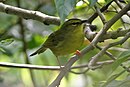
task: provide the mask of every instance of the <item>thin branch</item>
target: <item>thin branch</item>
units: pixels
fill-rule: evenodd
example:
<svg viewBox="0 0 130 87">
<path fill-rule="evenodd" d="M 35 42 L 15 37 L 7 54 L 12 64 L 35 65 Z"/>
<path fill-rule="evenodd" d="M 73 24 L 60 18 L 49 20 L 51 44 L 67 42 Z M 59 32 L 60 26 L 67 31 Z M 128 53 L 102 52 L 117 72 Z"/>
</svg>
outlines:
<svg viewBox="0 0 130 87">
<path fill-rule="evenodd" d="M 94 6 L 98 14 L 98 15 L 102 21 L 103 24 L 107 23 L 106 22 L 105 16 L 101 13 L 100 9 L 95 5 L 96 6 Z"/>
<path fill-rule="evenodd" d="M 113 60 L 106 60 L 108 61 L 97 62 L 97 65 L 101 67 L 96 67 L 92 69 L 94 70 L 98 68 L 100 68 L 104 65 L 107 65 L 113 63 L 115 61 Z M 89 69 L 88 64 L 86 68 L 87 68 L 87 69 L 83 71 L 80 72 L 76 72 L 71 70 L 70 72 L 76 74 L 83 74 L 87 72 L 88 70 L 89 72 L 90 67 Z"/>
<path fill-rule="evenodd" d="M 113 60 L 117 59 L 110 53 L 111 52 L 106 51 L 105 54 Z M 102 48 L 97 45 L 96 46 L 97 49 L 102 50 Z"/>
<path fill-rule="evenodd" d="M 60 67 L 58 66 L 44 66 L 38 65 L 24 64 L 11 63 L 5 62 L 0 62 L 0 67 L 4 67 L 17 68 L 26 68 L 30 69 L 43 70 L 60 70 Z M 71 69 L 76 69 L 83 68 L 87 68 L 88 66 L 88 64 L 83 64 L 85 65 L 79 65 L 71 67 Z M 109 63 L 107 62 L 111 63 L 114 61 L 110 60 L 108 61 L 104 61 L 96 63 L 98 64 L 101 65 L 99 64 L 104 64 L 105 65 Z M 62 68 L 65 66 L 61 66 Z"/>
<path fill-rule="evenodd" d="M 108 39 L 117 39 L 117 38 L 125 36 L 129 31 L 130 33 L 130 29 L 122 30 L 124 29 L 119 28 L 118 30 L 114 31 L 110 31 L 103 35 L 104 36 L 100 38 L 99 42 L 101 42 Z"/>
<path fill-rule="evenodd" d="M 60 25 L 60 21 L 59 17 L 50 16 L 45 14 L 38 11 L 36 11 L 28 10 L 16 7 L 8 5 L 1 3 L 0 4 L 0 11 L 3 12 L 7 13 L 8 14 L 18 15 L 19 16 L 26 19 L 33 19 L 41 22 L 45 24 L 51 24 Z"/>
<path fill-rule="evenodd" d="M 60 67 L 58 66 L 46 66 L 34 65 L 28 64 L 24 64 L 10 63 L 4 62 L 0 62 L 0 66 L 3 67 L 17 68 L 26 68 L 30 69 L 43 70 L 60 70 Z"/>
<path fill-rule="evenodd" d="M 126 29 L 124 30 L 121 28 L 120 28 L 115 31 L 110 31 L 105 33 L 107 34 L 105 34 L 100 38 L 99 42 L 103 42 L 104 40 L 111 39 L 117 39 L 117 38 L 125 36 L 129 31 L 130 33 L 130 29 Z M 89 41 L 92 41 L 98 32 L 95 32 L 91 31 L 90 27 L 88 26 L 86 26 L 84 30 L 85 36 Z"/>
<path fill-rule="evenodd" d="M 100 10 L 102 12 L 103 12 L 108 9 L 108 8 L 111 4 L 113 1 L 114 0 L 111 0 L 108 4 L 104 5 Z M 96 13 L 94 13 L 88 20 L 89 23 L 93 23 L 91 22 L 99 15 Z"/>
</svg>

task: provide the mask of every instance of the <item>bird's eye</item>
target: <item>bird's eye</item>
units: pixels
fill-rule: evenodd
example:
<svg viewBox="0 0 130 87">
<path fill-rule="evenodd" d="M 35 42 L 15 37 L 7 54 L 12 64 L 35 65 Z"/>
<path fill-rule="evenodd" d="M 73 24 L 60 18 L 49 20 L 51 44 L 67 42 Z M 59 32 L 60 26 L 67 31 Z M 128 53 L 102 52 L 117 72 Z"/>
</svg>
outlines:
<svg viewBox="0 0 130 87">
<path fill-rule="evenodd" d="M 78 23 L 72 23 L 72 26 L 77 26 Z"/>
</svg>

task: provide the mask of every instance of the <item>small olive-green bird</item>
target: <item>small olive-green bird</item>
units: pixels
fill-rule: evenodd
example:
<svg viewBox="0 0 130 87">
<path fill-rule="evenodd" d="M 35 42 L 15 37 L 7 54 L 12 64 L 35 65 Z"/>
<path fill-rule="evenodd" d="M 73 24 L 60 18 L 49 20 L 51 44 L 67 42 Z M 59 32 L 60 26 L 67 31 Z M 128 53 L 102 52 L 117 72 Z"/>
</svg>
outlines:
<svg viewBox="0 0 130 87">
<path fill-rule="evenodd" d="M 86 20 L 74 19 L 70 19 L 65 22 L 63 24 L 60 28 L 60 29 L 56 31 L 51 34 L 50 34 L 48 38 L 38 50 L 30 55 L 31 56 L 36 55 L 34 54 L 39 54 L 43 52 L 47 49 L 49 48 L 56 56 L 61 56 L 70 54 L 74 52 L 80 48 L 84 41 L 84 35 L 83 31 L 84 23 L 88 21 Z"/>
</svg>

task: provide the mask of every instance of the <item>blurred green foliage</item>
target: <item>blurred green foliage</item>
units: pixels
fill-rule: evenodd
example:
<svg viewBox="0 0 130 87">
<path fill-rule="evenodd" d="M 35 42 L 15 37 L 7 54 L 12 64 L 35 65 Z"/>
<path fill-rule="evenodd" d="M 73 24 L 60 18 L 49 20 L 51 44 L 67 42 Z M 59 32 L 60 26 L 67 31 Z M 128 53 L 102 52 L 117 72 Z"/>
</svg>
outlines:
<svg viewBox="0 0 130 87">
<path fill-rule="evenodd" d="M 71 73 L 67 74 L 65 78 L 61 81 L 61 83 L 60 87 L 102 87 L 105 83 L 105 87 L 129 87 L 130 83 L 130 78 L 128 73 L 124 71 L 122 74 L 122 72 L 124 69 L 119 66 L 123 62 L 127 67 L 130 63 L 128 60 L 130 54 L 129 50 L 124 52 L 124 48 L 126 51 L 130 46 L 129 40 L 123 44 L 126 44 L 124 45 L 116 46 L 109 50 L 114 56 L 118 58 L 116 63 L 103 66 L 104 67 L 94 70 L 90 70 L 87 72 L 79 75 Z M 54 16 L 58 16 L 62 19 L 60 20 L 63 21 L 67 18 L 75 18 L 88 19 L 91 15 L 95 13 L 95 9 L 93 7 L 96 3 L 98 6 L 100 8 L 112 0 L 99 0 L 98 4 L 97 4 L 97 0 L 87 0 L 89 1 L 83 0 L 20 0 L 21 9 L 22 8 L 32 10 L 37 10 L 42 12 L 48 15 Z M 22 39 L 21 40 L 22 35 L 18 21 L 19 20 L 19 16 L 7 14 L 0 12 L 0 62 L 9 62 L 22 64 L 26 62 L 25 56 L 23 50 L 24 47 Z M 27 48 L 26 48 L 30 63 L 35 65 L 39 65 L 52 66 L 58 65 L 55 55 L 49 49 L 45 52 L 39 55 L 33 56 L 34 57 L 29 57 L 30 53 L 34 52 L 47 38 L 49 34 L 53 32 L 59 28 L 58 26 L 52 25 L 44 25 L 44 24 L 34 20 L 23 20 L 24 28 L 24 36 L 26 43 Z M 0 87 L 33 87 L 33 84 L 29 70 L 27 69 L 10 68 L 0 67 Z M 59 71 L 45 70 L 31 70 L 33 71 L 34 79 L 35 82 L 37 87 L 47 87 L 55 78 L 58 75 Z M 89 52 L 73 65 L 78 65 L 87 64 L 89 61 L 91 57 L 92 57 L 100 51 L 97 49 L 95 49 Z M 106 20 L 110 20 L 117 12 L 115 10 L 116 7 L 118 10 L 118 6 L 113 3 L 114 9 L 112 6 L 106 11 L 104 13 Z M 98 16 L 92 23 L 96 25 L 97 25 L 98 28 L 97 33 L 103 27 L 103 23 Z M 111 27 L 110 31 L 116 30 L 119 28 L 124 26 L 121 20 L 119 20 Z M 71 54 L 67 56 L 63 56 L 60 60 L 61 64 L 64 65 L 69 59 L 72 54 Z M 3 3 L 8 4 L 14 6 L 18 6 L 17 0 L 7 0 Z M 99 44 L 99 45 L 103 47 L 106 45 L 111 42 L 119 41 L 120 39 L 119 37 L 118 39 L 110 40 L 106 40 L 106 41 Z M 107 60 L 111 58 L 105 55 L 101 57 L 101 61 Z M 78 72 L 86 70 L 81 68 L 82 69 L 76 69 L 72 71 Z M 82 48 L 84 48 L 88 43 L 87 44 L 85 43 Z M 112 78 L 112 77 L 116 77 L 117 78 Z M 86 3 L 84 2 L 82 1 L 86 1 Z M 125 27 L 128 28 L 130 27 Z"/>
<path fill-rule="evenodd" d="M 61 19 L 62 23 L 64 21 L 71 11 L 75 8 L 77 1 L 78 0 L 55 0 L 55 3 L 58 14 Z"/>
</svg>

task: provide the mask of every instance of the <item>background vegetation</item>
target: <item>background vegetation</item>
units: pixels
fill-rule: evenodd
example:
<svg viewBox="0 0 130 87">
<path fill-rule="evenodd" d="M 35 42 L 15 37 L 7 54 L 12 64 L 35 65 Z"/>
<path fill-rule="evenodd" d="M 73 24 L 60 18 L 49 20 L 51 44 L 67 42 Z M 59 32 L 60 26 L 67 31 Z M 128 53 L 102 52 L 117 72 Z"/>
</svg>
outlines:
<svg viewBox="0 0 130 87">
<path fill-rule="evenodd" d="M 56 58 L 54 54 L 49 49 L 45 52 L 39 55 L 37 55 L 32 57 L 28 56 L 37 49 L 47 38 L 49 34 L 53 32 L 59 28 L 57 25 L 61 24 L 67 19 L 73 18 L 88 19 L 91 24 L 98 26 L 96 31 L 99 35 L 101 32 L 101 30 L 106 29 L 106 25 L 111 27 L 105 31 L 107 32 L 102 34 L 110 38 L 107 38 L 100 43 L 101 36 L 95 46 L 97 45 L 101 48 L 106 48 L 106 50 L 101 51 L 95 47 L 94 49 L 90 49 L 88 52 L 84 53 L 82 57 L 77 61 L 75 62 L 73 66 L 79 66 L 75 69 L 72 69 L 69 73 L 65 74 L 63 79 L 62 79 L 59 87 L 130 87 L 130 77 L 129 75 L 130 71 L 129 66 L 130 68 L 130 63 L 129 59 L 130 53 L 130 40 L 128 39 L 129 35 L 130 18 L 130 14 L 127 9 L 124 12 L 123 8 L 128 5 L 130 9 L 130 4 L 129 0 L 70 0 L 0 0 L 0 87 L 46 87 L 52 83 L 60 72 Z M 66 64 L 73 54 L 69 55 L 59 59 L 62 65 Z M 10 9 L 11 7 L 4 9 L 3 7 L 7 5 L 18 8 L 22 8 L 24 10 L 28 10 L 30 15 L 27 15 L 27 12 L 24 13 L 22 10 L 18 9 L 12 8 L 13 10 Z M 89 41 L 86 41 L 81 49 L 83 49 L 91 46 Z M 95 63 L 91 64 L 92 60 L 96 56 L 100 57 Z M 37 15 L 30 11 L 38 11 L 44 13 L 40 15 L 40 13 Z M 115 20 L 114 17 L 115 17 L 120 20 Z M 122 14 L 118 13 L 123 10 Z M 104 54 L 107 50 L 108 54 Z M 121 17 L 116 15 L 121 14 Z M 91 67 L 94 66 L 99 66 L 100 67 Z M 39 14 L 41 18 L 38 18 Z M 19 68 L 23 66 L 25 68 Z M 38 68 L 36 69 L 30 69 L 32 68 Z M 104 7 L 101 11 L 100 9 Z M 106 46 L 108 46 L 108 50 Z M 88 64 L 90 65 L 88 68 Z"/>
</svg>

